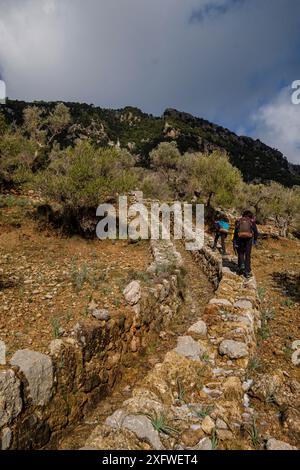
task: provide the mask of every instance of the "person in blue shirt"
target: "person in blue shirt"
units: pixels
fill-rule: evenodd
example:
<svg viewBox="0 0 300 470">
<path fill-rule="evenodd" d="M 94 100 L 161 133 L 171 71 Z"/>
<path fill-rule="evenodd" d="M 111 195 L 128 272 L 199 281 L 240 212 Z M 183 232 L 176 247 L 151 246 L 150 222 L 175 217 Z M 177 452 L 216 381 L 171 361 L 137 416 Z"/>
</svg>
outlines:
<svg viewBox="0 0 300 470">
<path fill-rule="evenodd" d="M 229 231 L 230 228 L 229 221 L 228 217 L 224 214 L 219 214 L 218 218 L 217 219 L 214 224 L 216 232 L 214 241 L 213 250 L 214 252 L 217 248 L 217 244 L 220 237 L 221 239 L 221 251 L 222 255 L 226 255 L 226 241 Z"/>
</svg>

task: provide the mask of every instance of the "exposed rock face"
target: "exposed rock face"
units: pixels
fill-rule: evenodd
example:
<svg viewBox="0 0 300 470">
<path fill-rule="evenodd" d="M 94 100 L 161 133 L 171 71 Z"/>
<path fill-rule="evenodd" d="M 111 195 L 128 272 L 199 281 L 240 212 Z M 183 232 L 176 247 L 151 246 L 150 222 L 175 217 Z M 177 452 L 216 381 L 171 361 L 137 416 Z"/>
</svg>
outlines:
<svg viewBox="0 0 300 470">
<path fill-rule="evenodd" d="M 13 356 L 10 362 L 13 366 L 18 366 L 25 376 L 28 382 L 30 395 L 34 404 L 39 406 L 43 406 L 47 404 L 50 398 L 53 384 L 53 368 L 51 359 L 45 355 L 34 351 L 26 350 L 18 350 Z"/>
<path fill-rule="evenodd" d="M 5 370 L 0 372 L 0 427 L 10 423 L 13 419 L 19 415 L 22 409 L 22 402 L 20 392 L 20 382 L 12 370 Z"/>
<path fill-rule="evenodd" d="M 225 355 L 231 359 L 237 359 L 242 358 L 248 356 L 248 349 L 246 344 L 244 343 L 232 340 L 226 340 L 222 341 L 219 347 L 219 352 L 221 355 Z"/>
</svg>

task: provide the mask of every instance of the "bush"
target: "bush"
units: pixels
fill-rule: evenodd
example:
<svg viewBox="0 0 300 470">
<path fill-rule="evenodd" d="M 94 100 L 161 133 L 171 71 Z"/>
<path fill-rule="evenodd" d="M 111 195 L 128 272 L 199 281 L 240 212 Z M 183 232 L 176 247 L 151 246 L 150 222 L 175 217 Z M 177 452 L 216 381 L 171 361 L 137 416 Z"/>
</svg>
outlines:
<svg viewBox="0 0 300 470">
<path fill-rule="evenodd" d="M 23 184 L 32 178 L 32 168 L 37 152 L 37 145 L 34 141 L 26 139 L 19 131 L 15 132 L 7 132 L 1 137 L 0 144 L 0 179 L 2 185 L 6 185 Z"/>
<path fill-rule="evenodd" d="M 155 169 L 161 171 L 167 178 L 169 180 L 170 170 L 176 170 L 181 156 L 177 146 L 176 142 L 161 142 L 157 148 L 153 150 L 150 154 L 150 158 L 151 166 Z"/>
<path fill-rule="evenodd" d="M 242 178 L 238 169 L 232 166 L 227 155 L 219 151 L 215 151 L 210 154 L 194 154 L 186 153 L 182 158 L 179 169 L 181 176 L 188 184 L 188 189 L 190 193 L 193 191 L 206 198 L 208 208 L 213 200 L 216 205 L 230 206 L 234 201 L 235 195 L 242 184 Z"/>
<path fill-rule="evenodd" d="M 78 222 L 82 228 L 84 224 L 90 230 L 93 225 L 88 222 L 92 214 L 96 215 L 96 208 L 100 204 L 119 194 L 123 194 L 135 188 L 137 179 L 132 168 L 135 162 L 129 152 L 112 148 L 96 149 L 87 141 L 79 141 L 75 147 L 64 150 L 55 147 L 50 156 L 50 163 L 47 169 L 36 176 L 35 183 L 41 194 L 50 204 L 54 202 L 59 203 L 61 207 L 61 217 L 68 230 L 73 228 L 69 226 Z"/>
</svg>

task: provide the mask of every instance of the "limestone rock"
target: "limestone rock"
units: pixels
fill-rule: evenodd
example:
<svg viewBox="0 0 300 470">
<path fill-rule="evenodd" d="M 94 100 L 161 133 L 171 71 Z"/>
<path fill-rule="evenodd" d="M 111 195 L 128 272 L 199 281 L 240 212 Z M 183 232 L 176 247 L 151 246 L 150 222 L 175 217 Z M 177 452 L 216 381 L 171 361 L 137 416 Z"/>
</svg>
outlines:
<svg viewBox="0 0 300 470">
<path fill-rule="evenodd" d="M 211 440 L 207 437 L 201 439 L 199 443 L 196 445 L 194 449 L 197 450 L 209 451 L 213 448 Z"/>
<path fill-rule="evenodd" d="M 51 359 L 46 355 L 33 351 L 25 349 L 26 350 L 20 350 L 15 353 L 10 361 L 13 366 L 18 366 L 25 376 L 28 382 L 29 386 L 30 395 L 35 405 L 42 406 L 46 405 L 51 396 L 53 381 L 53 368 Z"/>
<path fill-rule="evenodd" d="M 50 344 L 50 352 L 52 356 L 56 356 L 60 353 L 63 346 L 63 340 L 59 339 L 54 339 L 56 340 L 52 340 Z"/>
<path fill-rule="evenodd" d="M 253 307 L 252 302 L 248 301 L 250 300 L 243 299 L 241 299 L 234 303 L 234 307 L 236 308 L 243 309 L 252 309 Z"/>
<path fill-rule="evenodd" d="M 123 292 L 125 299 L 130 305 L 134 305 L 138 303 L 141 297 L 141 286 L 139 281 L 132 281 L 131 283 L 127 285 Z"/>
<path fill-rule="evenodd" d="M 192 447 L 196 446 L 201 438 L 203 438 L 204 434 L 202 429 L 201 428 L 196 430 L 190 429 L 186 430 L 181 436 L 180 440 L 186 448 L 187 447 Z"/>
<path fill-rule="evenodd" d="M 275 370 L 274 372 L 262 375 L 252 384 L 250 391 L 250 395 L 263 401 L 266 401 L 271 395 L 278 405 L 282 405 L 288 402 L 289 395 L 288 390 L 285 386 L 285 378 L 283 373 L 279 370 Z"/>
<path fill-rule="evenodd" d="M 297 340 L 293 342 L 291 347 L 294 351 L 291 357 L 291 358 L 293 365 L 298 366 L 300 363 L 300 340 Z"/>
<path fill-rule="evenodd" d="M 117 410 L 110 416 L 106 419 L 105 424 L 115 429 L 121 428 L 122 426 L 122 424 L 126 416 L 126 412 L 124 410 L 120 409 L 118 410 Z"/>
<path fill-rule="evenodd" d="M 205 337 L 207 334 L 207 326 L 205 322 L 201 320 L 191 326 L 188 330 L 188 332 L 195 333 L 199 335 L 200 336 Z"/>
<path fill-rule="evenodd" d="M 225 355 L 231 359 L 237 359 L 242 358 L 248 356 L 248 349 L 246 344 L 245 343 L 233 340 L 223 340 L 220 344 L 219 348 L 219 352 L 221 355 Z"/>
<path fill-rule="evenodd" d="M 86 442 L 84 447 L 90 447 L 94 449 L 101 450 L 116 450 L 114 449 L 123 450 L 143 450 L 146 445 L 149 446 L 149 444 L 146 444 L 138 440 L 137 436 L 134 433 L 123 428 L 119 429 L 114 429 L 104 425 L 98 425 L 93 431 Z"/>
<path fill-rule="evenodd" d="M 161 442 L 159 436 L 158 432 L 154 429 L 150 420 L 150 419 L 145 416 L 141 415 L 127 415 L 122 423 L 122 427 L 134 432 L 139 439 L 144 440 L 150 444 L 154 450 L 161 450 L 163 447 Z"/>
<path fill-rule="evenodd" d="M 98 320 L 108 321 L 110 318 L 110 316 L 108 310 L 102 309 L 95 309 L 92 313 L 93 317 L 97 319 Z"/>
<path fill-rule="evenodd" d="M 222 419 L 218 418 L 216 421 L 216 425 L 217 429 L 224 430 L 228 429 L 228 427 L 226 423 Z"/>
<path fill-rule="evenodd" d="M 97 451 L 98 449 L 94 447 L 89 446 L 85 446 L 78 449 L 81 451 Z"/>
<path fill-rule="evenodd" d="M 177 348 L 176 346 L 175 350 L 178 354 L 191 359 L 194 360 L 200 360 L 200 356 L 203 355 L 204 351 L 201 347 L 199 343 L 189 336 L 180 336 L 182 337 L 178 337 L 177 344 Z"/>
<path fill-rule="evenodd" d="M 215 424 L 211 417 L 209 416 L 207 416 L 203 419 L 202 424 L 202 429 L 206 434 L 211 435 L 212 431 L 215 429 Z"/>
<path fill-rule="evenodd" d="M 297 450 L 297 448 L 285 442 L 278 440 L 274 438 L 269 438 L 266 444 L 267 451 L 268 450 L 291 450 Z"/>
<path fill-rule="evenodd" d="M 12 370 L 4 370 L 0 372 L 0 427 L 5 425 L 11 422 L 11 420 L 18 416 L 22 409 L 22 402 L 20 392 L 20 382 Z"/>
</svg>

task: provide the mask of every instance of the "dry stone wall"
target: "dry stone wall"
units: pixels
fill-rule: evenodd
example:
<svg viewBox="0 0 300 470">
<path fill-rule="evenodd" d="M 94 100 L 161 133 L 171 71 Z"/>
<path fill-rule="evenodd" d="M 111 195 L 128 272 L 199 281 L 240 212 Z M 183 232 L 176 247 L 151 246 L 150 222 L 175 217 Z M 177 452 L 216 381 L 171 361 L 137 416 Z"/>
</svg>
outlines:
<svg viewBox="0 0 300 470">
<path fill-rule="evenodd" d="M 256 347 L 256 334 L 260 324 L 259 302 L 255 278 L 247 280 L 237 275 L 232 268 L 233 264 L 230 258 L 224 259 L 211 249 L 213 240 L 206 235 L 205 245 L 201 250 L 192 252 L 192 256 L 200 263 L 216 287 L 215 296 L 208 304 L 199 320 L 188 328 L 186 335 L 178 338 L 176 348 L 166 354 L 163 362 L 156 365 L 133 391 L 132 397 L 124 402 L 121 408 L 117 410 L 93 431 L 86 443 L 87 449 L 178 449 L 211 450 L 215 448 L 228 449 L 252 449 L 250 435 L 255 432 L 255 410 L 251 408 L 248 394 L 253 382 L 248 378 L 247 369 Z M 268 437 L 265 441 L 266 449 L 294 449 L 288 444 Z"/>
<path fill-rule="evenodd" d="M 68 426 L 78 423 L 92 407 L 111 392 L 122 372 L 122 368 L 130 365 L 134 359 L 145 347 L 151 336 L 159 334 L 176 314 L 181 302 L 181 259 L 173 244 L 167 241 L 152 241 L 151 246 L 154 260 L 149 268 L 149 280 L 145 283 L 133 281 L 125 288 L 124 295 L 132 310 L 130 315 L 116 318 L 110 317 L 109 312 L 93 309 L 89 318 L 76 324 L 69 337 L 53 340 L 49 346 L 49 354 L 44 354 L 29 350 L 18 350 L 6 365 L 5 345 L 1 343 L 0 388 L 0 439 L 2 450 L 13 449 L 36 449 L 53 446 Z"/>
</svg>

